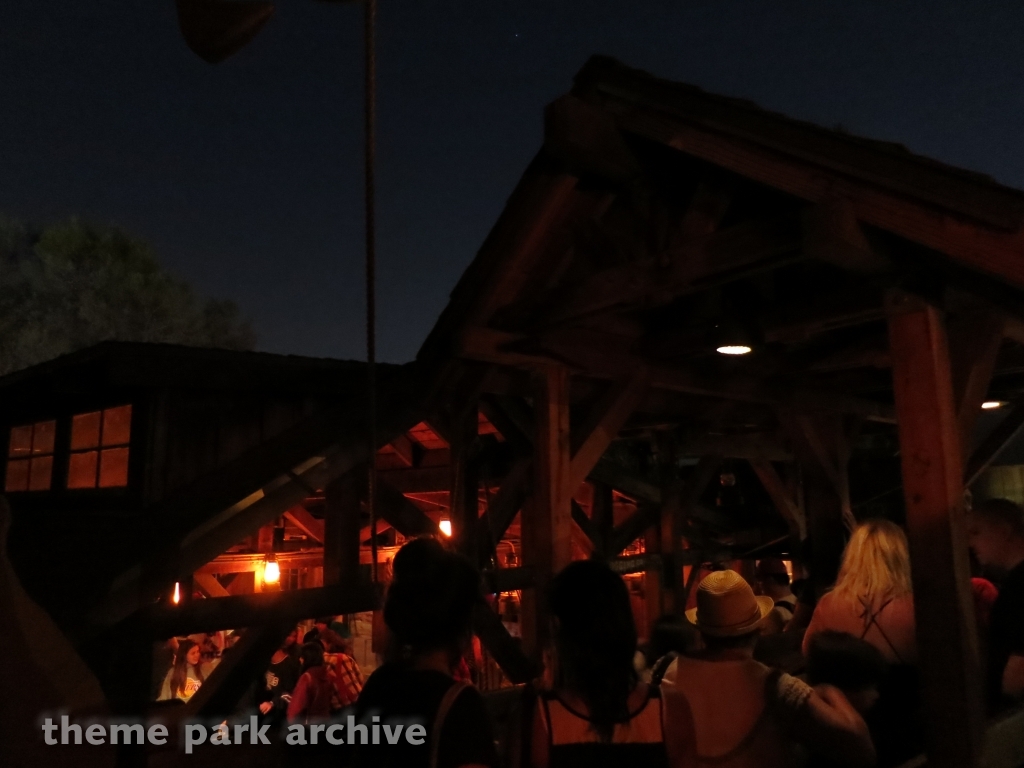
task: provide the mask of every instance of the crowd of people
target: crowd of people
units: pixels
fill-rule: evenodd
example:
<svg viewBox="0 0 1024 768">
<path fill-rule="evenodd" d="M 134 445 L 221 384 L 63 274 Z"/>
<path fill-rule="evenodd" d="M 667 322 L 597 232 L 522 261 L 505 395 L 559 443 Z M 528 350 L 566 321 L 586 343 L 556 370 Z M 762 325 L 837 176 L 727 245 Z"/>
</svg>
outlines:
<svg viewBox="0 0 1024 768">
<path fill-rule="evenodd" d="M 545 596 L 550 621 L 545 676 L 523 691 L 519 717 L 500 755 L 484 698 L 463 674 L 473 614 L 482 604 L 478 573 L 469 561 L 430 538 L 411 540 L 395 557 L 383 615 L 390 634 L 385 662 L 364 682 L 342 638 L 324 619 L 298 643 L 294 632 L 274 655 L 256 698 L 261 716 L 281 723 L 331 715 L 349 706 L 357 719 L 425 723 L 428 744 L 358 745 L 345 758 L 357 766 L 420 768 L 564 768 L 632 765 L 673 768 L 773 768 L 785 766 L 896 766 L 922 750 L 923 734 L 911 564 L 906 536 L 898 525 L 881 519 L 865 521 L 851 533 L 835 583 L 824 587 L 811 578 L 796 586 L 781 559 L 760 560 L 750 582 L 732 569 L 713 570 L 698 583 L 693 609 L 655 621 L 646 647 L 640 648 L 628 590 L 622 578 L 599 560 L 575 561 L 554 577 Z M 993 500 L 968 511 L 968 539 L 977 565 L 1000 584 L 973 579 L 978 625 L 987 664 L 988 701 L 993 711 L 1024 698 L 1024 508 L 1006 500 Z M 184 641 L 164 684 L 165 694 L 187 698 L 203 680 L 195 645 Z"/>
</svg>

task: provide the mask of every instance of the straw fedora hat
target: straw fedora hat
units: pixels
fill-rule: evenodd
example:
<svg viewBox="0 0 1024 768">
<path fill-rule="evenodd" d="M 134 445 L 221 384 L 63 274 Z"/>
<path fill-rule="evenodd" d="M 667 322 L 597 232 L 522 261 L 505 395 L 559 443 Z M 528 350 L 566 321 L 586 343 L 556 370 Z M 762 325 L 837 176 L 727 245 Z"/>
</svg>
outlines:
<svg viewBox="0 0 1024 768">
<path fill-rule="evenodd" d="M 736 637 L 754 632 L 775 606 L 772 598 L 765 596 L 755 596 L 749 584 L 735 571 L 725 570 L 711 573 L 700 582 L 696 596 L 697 608 L 686 611 L 686 618 L 705 634 L 718 637 Z"/>
</svg>

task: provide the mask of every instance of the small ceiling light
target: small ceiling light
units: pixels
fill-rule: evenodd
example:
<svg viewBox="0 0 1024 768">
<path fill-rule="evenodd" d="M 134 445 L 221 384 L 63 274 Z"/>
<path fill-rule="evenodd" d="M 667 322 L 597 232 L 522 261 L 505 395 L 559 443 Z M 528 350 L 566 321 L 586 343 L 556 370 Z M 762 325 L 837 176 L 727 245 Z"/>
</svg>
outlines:
<svg viewBox="0 0 1024 768">
<path fill-rule="evenodd" d="M 981 408 L 987 410 L 996 409 L 1001 407 L 1005 404 L 1000 401 L 986 401 L 982 403 Z"/>
<path fill-rule="evenodd" d="M 280 578 L 280 570 L 279 565 L 274 555 L 268 555 L 264 565 L 264 582 L 268 584 L 275 584 L 279 582 Z"/>
<path fill-rule="evenodd" d="M 716 351 L 721 354 L 726 355 L 731 355 L 736 356 L 748 354 L 752 352 L 752 348 L 749 346 L 736 344 L 738 345 L 725 345 L 717 347 Z"/>
<path fill-rule="evenodd" d="M 178 605 L 180 602 L 180 583 L 176 582 L 174 585 L 174 589 L 172 599 L 173 604 Z"/>
<path fill-rule="evenodd" d="M 439 528 L 442 534 L 446 537 L 452 537 L 452 526 L 450 518 L 442 518 L 439 522 Z"/>
</svg>

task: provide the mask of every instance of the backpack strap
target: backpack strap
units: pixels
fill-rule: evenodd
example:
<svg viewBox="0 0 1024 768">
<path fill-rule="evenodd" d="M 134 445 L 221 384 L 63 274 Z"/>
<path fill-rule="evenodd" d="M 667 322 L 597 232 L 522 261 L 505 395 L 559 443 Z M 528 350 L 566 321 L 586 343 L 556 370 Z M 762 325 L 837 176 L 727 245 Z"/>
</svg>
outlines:
<svg viewBox="0 0 1024 768">
<path fill-rule="evenodd" d="M 449 712 L 459 696 L 466 689 L 472 685 L 466 681 L 457 681 L 451 685 L 442 698 L 433 723 L 430 738 L 430 768 L 438 768 L 438 764 L 442 729 Z"/>
<path fill-rule="evenodd" d="M 679 655 L 678 652 L 670 651 L 656 661 L 652 667 L 650 685 L 657 687 L 660 685 L 666 673 L 671 665 Z"/>
</svg>

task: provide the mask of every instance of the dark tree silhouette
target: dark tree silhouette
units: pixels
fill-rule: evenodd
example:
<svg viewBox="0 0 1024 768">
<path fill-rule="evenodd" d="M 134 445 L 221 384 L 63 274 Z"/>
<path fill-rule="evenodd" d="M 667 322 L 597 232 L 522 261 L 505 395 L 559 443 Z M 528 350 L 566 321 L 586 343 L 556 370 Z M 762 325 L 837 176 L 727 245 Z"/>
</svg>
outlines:
<svg viewBox="0 0 1024 768">
<path fill-rule="evenodd" d="M 0 375 L 106 340 L 163 342 L 247 350 L 255 344 L 254 331 L 233 302 L 199 298 L 189 285 L 165 272 L 149 246 L 118 229 L 89 224 L 76 219 L 35 229 L 8 219 L 0 219 Z"/>
</svg>

